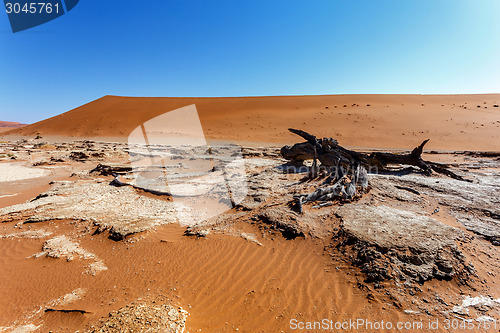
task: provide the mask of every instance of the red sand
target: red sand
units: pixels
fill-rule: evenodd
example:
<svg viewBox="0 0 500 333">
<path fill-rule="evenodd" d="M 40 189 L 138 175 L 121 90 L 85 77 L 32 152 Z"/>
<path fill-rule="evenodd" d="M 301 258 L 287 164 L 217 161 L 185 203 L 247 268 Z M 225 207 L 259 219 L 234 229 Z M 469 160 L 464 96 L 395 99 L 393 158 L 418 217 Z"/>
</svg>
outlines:
<svg viewBox="0 0 500 333">
<path fill-rule="evenodd" d="M 12 122 L 0 121 L 0 133 L 25 126 L 27 125 L 23 124 L 16 122 Z"/>
<path fill-rule="evenodd" d="M 440 150 L 500 150 L 500 108 L 494 106 L 500 104 L 500 94 L 479 95 L 334 95 L 312 96 L 246 97 L 209 98 L 129 97 L 106 96 L 55 117 L 9 132 L 11 134 L 93 138 L 112 138 L 124 140 L 132 130 L 143 122 L 169 111 L 192 104 L 196 104 L 206 136 L 210 139 L 271 144 L 293 143 L 302 140 L 286 130 L 290 127 L 300 128 L 320 136 L 335 137 L 343 146 L 354 147 L 387 148 L 411 148 L 428 138 L 432 139 L 425 148 Z"/>
</svg>

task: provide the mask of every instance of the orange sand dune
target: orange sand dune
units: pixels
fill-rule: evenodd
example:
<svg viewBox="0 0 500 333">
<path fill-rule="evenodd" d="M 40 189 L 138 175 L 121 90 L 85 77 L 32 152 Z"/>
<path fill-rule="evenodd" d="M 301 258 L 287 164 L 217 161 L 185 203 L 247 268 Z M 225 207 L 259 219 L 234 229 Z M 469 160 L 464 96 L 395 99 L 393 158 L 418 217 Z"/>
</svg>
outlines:
<svg viewBox="0 0 500 333">
<path fill-rule="evenodd" d="M 290 127 L 300 128 L 320 136 L 335 137 L 343 146 L 375 148 L 412 148 L 425 139 L 430 138 L 427 149 L 452 150 L 500 150 L 500 93 L 479 95 L 342 95 L 214 98 L 179 98 L 161 97 L 155 98 L 106 96 L 55 117 L 9 132 L 11 134 L 73 137 L 94 138 L 112 138 L 123 141 L 132 130 L 143 122 L 161 114 L 191 104 L 196 104 L 206 136 L 211 139 L 270 144 L 294 143 L 302 140 L 286 131 Z"/>
<path fill-rule="evenodd" d="M 0 121 L 0 132 L 3 132 L 18 128 L 25 126 L 27 125 L 16 122 L 12 122 Z"/>
</svg>

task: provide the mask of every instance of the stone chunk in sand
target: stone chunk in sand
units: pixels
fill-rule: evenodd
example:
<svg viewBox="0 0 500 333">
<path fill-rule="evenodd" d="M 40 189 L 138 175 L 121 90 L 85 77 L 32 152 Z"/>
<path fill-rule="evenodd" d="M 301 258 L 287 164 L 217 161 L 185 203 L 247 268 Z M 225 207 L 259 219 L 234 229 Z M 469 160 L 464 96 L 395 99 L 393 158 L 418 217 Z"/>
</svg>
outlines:
<svg viewBox="0 0 500 333">
<path fill-rule="evenodd" d="M 53 233 L 52 232 L 45 230 L 28 230 L 20 232 L 2 235 L 0 235 L 0 238 L 8 238 L 12 239 L 27 238 L 33 239 L 44 238 L 49 236 Z"/>
<path fill-rule="evenodd" d="M 274 228 L 282 232 L 283 236 L 288 239 L 292 239 L 298 237 L 305 237 L 304 230 L 307 230 L 309 226 L 308 223 L 304 222 L 307 218 L 303 217 L 297 213 L 290 210 L 284 207 L 270 207 L 263 210 L 258 216 L 259 219 L 265 223 L 270 225 Z"/>
<path fill-rule="evenodd" d="M 455 228 L 445 225 L 430 217 L 385 206 L 369 206 L 364 204 L 356 203 L 343 206 L 338 213 L 343 222 L 338 236 L 340 241 L 337 246 L 340 250 L 349 255 L 353 264 L 359 266 L 367 276 L 367 282 L 375 282 L 388 279 L 407 280 L 422 283 L 433 278 L 450 280 L 456 276 L 461 284 L 467 284 L 469 274 L 475 275 L 475 269 L 471 264 L 467 265 L 464 256 L 456 246 L 455 241 L 459 239 L 466 240 L 461 231 Z"/>
<path fill-rule="evenodd" d="M 72 261 L 77 257 L 86 260 L 93 260 L 94 262 L 87 266 L 87 272 L 93 275 L 101 271 L 109 269 L 105 265 L 103 261 L 94 254 L 80 247 L 79 244 L 71 240 L 65 236 L 61 235 L 48 240 L 44 242 L 41 253 L 35 255 L 35 257 L 39 257 L 45 255 L 48 257 L 57 258 L 65 257 L 67 261 Z"/>
<path fill-rule="evenodd" d="M 461 235 L 458 229 L 445 225 L 438 221 L 430 217 L 385 206 L 371 206 L 360 204 L 346 205 L 341 208 L 338 213 L 343 218 L 343 229 L 351 235 L 366 242 L 385 249 L 395 248 L 406 249 L 410 248 L 421 251 L 433 252 L 445 246 L 454 244 L 454 240 Z"/>
<path fill-rule="evenodd" d="M 392 196 L 401 201 L 414 202 L 421 202 L 423 196 L 433 199 L 441 205 L 450 207 L 450 212 L 457 220 L 469 230 L 489 241 L 494 245 L 500 246 L 500 197 L 498 193 L 500 186 L 500 179 L 496 172 L 486 171 L 469 172 L 467 176 L 475 181 L 471 183 L 460 181 L 454 179 L 425 177 L 417 175 L 405 175 L 401 176 L 387 175 L 377 175 L 372 177 L 372 183 L 376 188 L 381 190 L 381 196 Z M 409 192 L 400 190 L 402 188 L 409 188 L 422 194 L 422 196 L 418 196 Z"/>
<path fill-rule="evenodd" d="M 139 332 L 178 333 L 183 333 L 185 330 L 185 324 L 188 314 L 188 312 L 179 307 L 175 307 L 169 304 L 149 303 L 151 302 L 143 303 L 137 302 L 110 313 L 108 317 L 101 320 L 99 324 L 90 328 L 86 333 Z"/>
<path fill-rule="evenodd" d="M 491 308 L 500 306 L 500 298 L 496 299 L 493 299 L 489 297 L 481 296 L 472 297 L 467 295 L 463 300 L 461 305 L 456 305 L 458 306 L 453 307 L 452 312 L 464 315 L 468 315 L 470 307 L 477 309 Z"/>
<path fill-rule="evenodd" d="M 51 191 L 45 192 L 30 202 L 0 209 L 0 216 L 4 220 L 25 218 L 29 222 L 36 222 L 67 219 L 73 220 L 90 221 L 104 229 L 108 229 L 114 239 L 121 239 L 130 234 L 144 231 L 159 225 L 176 222 L 185 209 L 181 204 L 158 199 L 142 195 L 132 188 L 128 187 L 117 188 L 104 183 L 90 183 L 82 181 L 74 182 L 58 182 Z"/>
</svg>

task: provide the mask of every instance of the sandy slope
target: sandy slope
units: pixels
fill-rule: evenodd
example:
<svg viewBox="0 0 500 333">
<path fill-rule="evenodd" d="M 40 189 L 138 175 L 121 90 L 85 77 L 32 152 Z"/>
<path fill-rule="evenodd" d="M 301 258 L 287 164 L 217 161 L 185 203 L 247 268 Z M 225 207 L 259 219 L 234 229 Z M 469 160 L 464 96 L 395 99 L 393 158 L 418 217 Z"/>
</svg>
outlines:
<svg viewBox="0 0 500 333">
<path fill-rule="evenodd" d="M 12 122 L 0 121 L 0 133 L 25 126 L 25 124 L 23 124 L 16 122 Z"/>
<path fill-rule="evenodd" d="M 288 127 L 300 128 L 320 136 L 336 137 L 342 145 L 352 147 L 395 148 L 410 148 L 430 137 L 427 149 L 456 150 L 500 150 L 500 108 L 494 106 L 500 104 L 500 94 L 480 95 L 339 95 L 260 97 L 196 98 L 173 98 L 163 97 L 155 98 L 106 96 L 55 117 L 9 132 L 9 134 L 35 135 L 39 132 L 44 136 L 120 138 L 124 140 L 132 130 L 143 122 L 174 109 L 193 104 L 197 107 L 205 134 L 208 138 L 244 142 L 277 143 L 296 143 L 299 138 L 287 132 Z"/>
</svg>

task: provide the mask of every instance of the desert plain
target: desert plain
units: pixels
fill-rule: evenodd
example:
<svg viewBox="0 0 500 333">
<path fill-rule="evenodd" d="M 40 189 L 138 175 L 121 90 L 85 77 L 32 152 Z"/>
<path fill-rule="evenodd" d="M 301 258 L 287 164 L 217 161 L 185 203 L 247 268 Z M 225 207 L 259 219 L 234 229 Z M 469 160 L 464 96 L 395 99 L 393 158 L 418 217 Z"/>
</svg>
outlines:
<svg viewBox="0 0 500 333">
<path fill-rule="evenodd" d="M 130 97 L 106 96 L 54 117 L 29 125 L 0 122 L 0 332 L 339 332 L 498 332 L 500 328 L 500 94 L 476 95 L 342 95 L 207 98 Z M 195 104 L 208 146 L 190 150 L 190 160 L 210 161 L 213 172 L 223 172 L 228 142 L 238 151 L 245 179 L 245 196 L 214 216 L 180 223 L 179 203 L 171 191 L 154 189 L 135 183 L 134 149 L 128 142 L 129 133 L 157 116 Z M 319 158 L 327 168 L 316 174 L 314 154 L 330 154 L 323 138 L 333 138 L 345 150 L 358 152 L 368 158 L 380 152 L 405 155 L 429 138 L 420 158 L 439 168 L 432 170 L 402 163 L 386 163 L 377 169 L 356 163 L 356 170 L 341 169 L 353 161 L 329 165 Z M 194 201 L 201 207 L 215 207 L 220 189 L 216 183 L 203 182 L 207 195 Z M 155 145 L 156 151 L 164 152 L 182 168 L 190 169 L 181 151 Z M 282 147 L 315 150 L 291 159 Z M 318 139 L 312 143 L 289 131 L 289 127 L 306 131 Z M 341 175 L 328 173 L 332 167 L 343 170 Z M 166 166 L 156 166 L 164 171 L 179 173 Z M 445 167 L 447 174 L 434 171 Z M 361 182 L 361 169 L 367 174 Z M 186 184 L 198 181 L 190 178 Z"/>
</svg>

